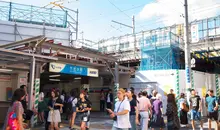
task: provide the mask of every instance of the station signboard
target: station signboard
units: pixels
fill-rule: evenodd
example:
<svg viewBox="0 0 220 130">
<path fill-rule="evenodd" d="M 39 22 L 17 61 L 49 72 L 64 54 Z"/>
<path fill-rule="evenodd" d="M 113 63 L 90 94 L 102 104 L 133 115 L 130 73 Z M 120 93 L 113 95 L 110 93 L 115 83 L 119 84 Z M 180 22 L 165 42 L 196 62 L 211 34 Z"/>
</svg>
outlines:
<svg viewBox="0 0 220 130">
<path fill-rule="evenodd" d="M 60 73 L 68 74 L 79 75 L 93 77 L 98 77 L 98 69 L 89 68 L 81 66 L 77 66 L 69 64 L 68 64 L 59 63 L 51 62 L 49 66 L 49 72 L 53 72 Z"/>
</svg>

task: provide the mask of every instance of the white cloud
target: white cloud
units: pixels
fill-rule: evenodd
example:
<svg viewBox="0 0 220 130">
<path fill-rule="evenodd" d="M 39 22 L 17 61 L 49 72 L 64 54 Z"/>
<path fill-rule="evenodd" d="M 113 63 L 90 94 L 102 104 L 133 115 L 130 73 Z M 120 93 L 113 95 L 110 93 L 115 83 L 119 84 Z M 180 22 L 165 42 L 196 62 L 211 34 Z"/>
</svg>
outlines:
<svg viewBox="0 0 220 130">
<path fill-rule="evenodd" d="M 158 17 L 160 18 L 158 21 L 158 22 L 163 21 L 166 27 L 167 26 L 175 24 L 183 23 L 184 22 L 184 18 L 180 16 L 183 14 L 184 16 L 184 4 L 183 6 L 184 0 L 157 0 L 157 2 L 151 3 L 146 5 L 139 14 L 138 18 L 139 17 L 142 20 L 146 20 L 150 19 L 154 17 Z M 202 19 L 215 16 L 219 13 L 220 9 L 220 1 L 218 0 L 188 0 L 188 2 L 189 8 L 188 6 L 189 14 L 189 19 L 190 21 Z"/>
</svg>

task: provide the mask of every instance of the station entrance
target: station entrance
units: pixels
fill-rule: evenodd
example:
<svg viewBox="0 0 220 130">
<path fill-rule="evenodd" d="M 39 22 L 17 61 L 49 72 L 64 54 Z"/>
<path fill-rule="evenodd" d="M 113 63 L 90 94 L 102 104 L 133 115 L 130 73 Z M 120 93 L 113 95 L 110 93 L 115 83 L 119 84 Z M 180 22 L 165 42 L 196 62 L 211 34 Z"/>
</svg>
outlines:
<svg viewBox="0 0 220 130">
<path fill-rule="evenodd" d="M 94 68 L 90 68 L 82 66 L 77 65 L 67 64 L 55 62 L 50 62 L 52 63 L 48 63 L 46 68 L 44 72 L 42 73 L 41 74 L 41 85 L 40 91 L 44 92 L 45 93 L 49 92 L 52 89 L 58 89 L 61 93 L 62 91 L 65 92 L 68 96 L 73 89 L 75 91 L 77 95 L 76 94 L 77 98 L 80 92 L 81 91 L 87 88 L 89 90 L 90 83 L 92 79 L 90 78 L 94 78 L 94 79 L 99 77 L 99 70 Z"/>
</svg>

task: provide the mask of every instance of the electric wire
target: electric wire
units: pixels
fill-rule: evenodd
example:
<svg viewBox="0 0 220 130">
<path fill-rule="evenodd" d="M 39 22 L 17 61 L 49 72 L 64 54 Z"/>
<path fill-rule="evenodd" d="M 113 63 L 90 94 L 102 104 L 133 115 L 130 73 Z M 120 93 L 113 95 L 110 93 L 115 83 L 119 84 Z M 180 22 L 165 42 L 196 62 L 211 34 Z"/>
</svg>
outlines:
<svg viewBox="0 0 220 130">
<path fill-rule="evenodd" d="M 132 18 L 128 15 L 122 10 L 118 7 L 112 2 L 109 0 L 107 1 L 112 5 L 122 13 L 129 18 Z"/>
</svg>

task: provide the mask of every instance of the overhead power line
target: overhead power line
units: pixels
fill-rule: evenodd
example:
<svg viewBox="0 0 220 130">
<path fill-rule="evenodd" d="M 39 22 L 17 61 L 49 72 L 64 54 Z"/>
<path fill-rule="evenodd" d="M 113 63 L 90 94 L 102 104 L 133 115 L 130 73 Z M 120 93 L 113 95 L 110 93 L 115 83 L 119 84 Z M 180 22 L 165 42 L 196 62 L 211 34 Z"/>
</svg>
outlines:
<svg viewBox="0 0 220 130">
<path fill-rule="evenodd" d="M 93 19 L 88 20 L 84 23 L 80 23 L 80 25 L 90 24 L 91 22 L 104 19 L 105 18 L 107 18 L 115 15 L 120 13 L 121 11 L 119 11 L 105 16 L 97 17 Z M 148 4 L 142 4 L 140 5 L 134 6 L 134 7 L 123 10 L 122 11 L 125 12 L 140 8 L 145 6 L 146 5 Z M 190 11 L 197 9 L 203 9 L 205 7 L 209 7 L 214 6 L 214 5 L 210 5 L 208 6 L 204 6 L 202 7 L 189 10 Z M 158 1 L 153 1 L 155 2 L 151 2 L 154 3 L 158 3 Z M 176 11 L 178 12 L 182 14 L 180 11 Z M 217 4 L 218 4 L 220 3 L 215 3 L 215 5 Z M 177 10 L 173 9 L 171 10 L 175 10 L 175 11 Z"/>
<path fill-rule="evenodd" d="M 107 1 L 114 6 L 116 8 L 122 13 L 129 18 L 132 18 L 128 15 L 122 10 L 118 7 L 112 2 L 109 0 Z"/>
<path fill-rule="evenodd" d="M 113 13 L 106 16 L 103 16 L 92 19 L 87 21 L 88 22 L 82 23 L 81 24 L 81 25 L 84 24 L 82 25 L 90 23 L 93 21 L 99 20 L 110 17 L 111 16 L 115 16 L 115 15 L 120 13 L 121 11 L 120 11 Z M 122 11 L 125 12 L 140 8 L 145 6 L 147 4 L 140 4 L 142 5 L 134 6 L 134 7 L 123 10 Z M 130 17 L 129 18 L 130 20 Z"/>
<path fill-rule="evenodd" d="M 142 28 L 148 26 L 154 25 L 155 24 L 162 23 L 170 20 L 163 20 L 160 18 L 155 20 L 150 20 L 151 21 L 153 21 L 149 24 L 139 25 L 140 26 L 136 28 Z M 220 5 L 216 5 L 213 7 L 208 8 L 204 9 L 201 9 L 192 11 L 192 14 L 203 12 L 215 9 L 220 7 Z M 193 18 L 192 21 L 194 20 Z M 148 23 L 149 21 L 148 19 Z"/>
</svg>

